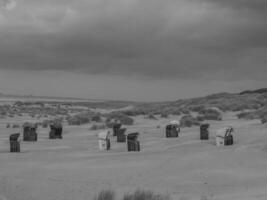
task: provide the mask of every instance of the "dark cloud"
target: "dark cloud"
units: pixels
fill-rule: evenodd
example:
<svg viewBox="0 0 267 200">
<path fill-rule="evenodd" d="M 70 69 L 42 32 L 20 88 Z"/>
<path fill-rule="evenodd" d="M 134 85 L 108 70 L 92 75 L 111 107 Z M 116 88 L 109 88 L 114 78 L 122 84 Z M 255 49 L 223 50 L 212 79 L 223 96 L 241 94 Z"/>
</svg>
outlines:
<svg viewBox="0 0 267 200">
<path fill-rule="evenodd" d="M 236 9 L 247 10 L 256 10 L 254 11 L 259 12 L 261 11 L 265 13 L 266 9 L 267 9 L 267 5 L 266 1 L 262 0 L 252 0 L 254 1 L 248 0 L 209 0 L 209 2 L 212 3 L 217 3 L 221 5 L 222 6 L 228 7 Z M 203 2 L 207 2 L 208 0 L 203 0 Z"/>
<path fill-rule="evenodd" d="M 0 68 L 27 69 L 38 70 L 51 69 L 64 70 L 103 74 L 143 75 L 153 77 L 166 77 L 195 78 L 215 74 L 220 78 L 227 78 L 217 73 L 219 71 L 230 71 L 234 73 L 236 78 L 249 78 L 252 74 L 255 79 L 261 77 L 266 71 L 267 43 L 267 0 L 168 0 L 164 1 L 160 0 L 120 0 L 116 1 L 100 0 L 79 0 L 75 1 L 65 0 L 50 0 L 46 1 L 28 0 L 17 1 L 15 6 L 8 10 L 4 9 L 0 10 Z"/>
</svg>

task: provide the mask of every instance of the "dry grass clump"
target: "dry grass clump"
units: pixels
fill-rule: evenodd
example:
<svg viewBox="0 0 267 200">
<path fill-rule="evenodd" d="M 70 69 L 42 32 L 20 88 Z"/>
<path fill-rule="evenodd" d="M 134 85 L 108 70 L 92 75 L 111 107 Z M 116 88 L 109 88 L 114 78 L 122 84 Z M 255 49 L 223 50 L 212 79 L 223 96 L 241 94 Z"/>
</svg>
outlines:
<svg viewBox="0 0 267 200">
<path fill-rule="evenodd" d="M 134 116 L 143 115 L 148 116 L 149 114 L 158 115 L 165 114 L 169 115 L 171 114 L 175 115 L 179 115 L 181 114 L 181 110 L 179 107 L 175 107 L 173 106 L 169 103 L 142 103 L 144 104 L 140 104 L 134 105 L 136 106 L 129 110 L 122 111 L 123 113 L 129 116 Z"/>
<path fill-rule="evenodd" d="M 0 111 L 0 115 L 5 116 L 7 115 L 7 112 L 2 110 Z"/>
<path fill-rule="evenodd" d="M 162 118 L 168 118 L 170 116 L 166 113 L 161 113 L 160 116 Z"/>
<path fill-rule="evenodd" d="M 262 124 L 263 124 L 267 123 L 267 110 L 263 110 L 265 111 L 261 112 L 260 117 Z"/>
<path fill-rule="evenodd" d="M 14 124 L 13 123 L 12 128 L 20 128 L 20 125 L 18 124 Z"/>
<path fill-rule="evenodd" d="M 215 113 L 207 113 L 201 116 L 202 117 L 205 119 L 203 120 L 214 120 L 221 121 L 222 120 L 222 116 Z"/>
<path fill-rule="evenodd" d="M 187 115 L 191 114 L 189 113 L 191 112 L 187 109 L 181 109 L 181 113 Z"/>
<path fill-rule="evenodd" d="M 187 127 L 198 126 L 200 124 L 196 118 L 195 118 L 191 115 L 187 115 L 183 116 L 180 120 L 180 126 L 183 127 Z"/>
<path fill-rule="evenodd" d="M 0 105 L 0 115 L 3 116 L 7 116 L 9 111 L 10 111 L 10 106 L 8 105 Z"/>
<path fill-rule="evenodd" d="M 267 123 L 267 115 L 263 115 L 265 116 L 262 116 L 261 120 L 262 124 L 263 124 Z"/>
<path fill-rule="evenodd" d="M 238 114 L 237 113 L 237 117 L 240 119 L 244 119 L 248 120 L 257 119 L 258 117 L 255 112 L 242 112 Z"/>
<path fill-rule="evenodd" d="M 115 200 L 115 192 L 112 190 L 103 190 L 99 192 L 94 198 L 94 200 Z"/>
<path fill-rule="evenodd" d="M 70 116 L 66 118 L 67 121 L 69 125 L 81 125 L 85 124 L 90 123 L 90 121 L 92 113 L 88 112 L 84 112 L 86 113 L 80 113 L 73 116 Z"/>
<path fill-rule="evenodd" d="M 122 113 L 129 116 L 133 116 L 144 115 L 146 114 L 146 111 L 143 110 L 138 108 L 133 108 L 133 109 L 122 111 Z"/>
<path fill-rule="evenodd" d="M 90 122 L 89 118 L 81 117 L 78 116 L 75 116 L 67 118 L 67 121 L 69 125 L 78 125 L 76 126 L 80 125 L 85 124 Z"/>
<path fill-rule="evenodd" d="M 153 120 L 157 120 L 157 118 L 152 114 L 150 114 L 145 118 Z"/>
<path fill-rule="evenodd" d="M 124 194 L 121 200 L 170 200 L 170 196 L 166 194 L 167 195 L 158 194 L 154 192 L 149 190 L 144 190 L 138 189 L 132 192 L 128 192 Z M 115 200 L 115 192 L 112 190 L 101 190 L 94 198 L 94 200 Z"/>
<path fill-rule="evenodd" d="M 108 127 L 104 124 L 93 124 L 90 128 L 90 130 L 98 130 L 105 129 Z"/>
<path fill-rule="evenodd" d="M 190 105 L 189 107 L 188 105 L 188 110 L 191 110 L 189 111 L 200 113 L 205 110 L 205 106 L 203 105 Z"/>
<path fill-rule="evenodd" d="M 215 107 L 216 108 L 205 108 L 199 111 L 200 116 L 198 120 L 201 119 L 203 118 L 205 120 L 216 120 L 221 121 L 222 119 L 222 112 L 219 110 L 221 109 L 219 109 Z"/>
<path fill-rule="evenodd" d="M 256 119 L 260 119 L 262 123 L 267 123 L 267 108 L 265 107 L 258 110 L 249 112 L 242 112 L 238 114 L 237 113 L 237 117 L 240 119 L 245 119 L 249 120 Z"/>
<path fill-rule="evenodd" d="M 222 120 L 222 113 L 219 108 L 215 107 L 211 108 L 205 108 L 200 111 L 199 114 L 201 114 L 205 120 L 220 120 L 218 121 Z"/>
<path fill-rule="evenodd" d="M 94 115 L 93 117 L 92 115 L 91 121 L 96 122 L 102 122 L 102 119 L 100 115 Z"/>
<path fill-rule="evenodd" d="M 131 193 L 128 193 L 124 194 L 123 199 L 121 200 L 170 200 L 170 199 L 169 195 L 156 194 L 155 192 L 148 190 L 143 190 L 137 189 L 137 190 Z"/>
<path fill-rule="evenodd" d="M 196 118 L 196 120 L 200 122 L 205 121 L 205 116 L 201 115 L 198 115 Z"/>
<path fill-rule="evenodd" d="M 121 112 L 112 112 L 106 115 L 106 124 L 108 127 L 112 127 L 112 125 L 113 125 L 115 121 L 120 121 L 121 124 L 126 125 L 133 125 L 134 121 L 131 117 L 128 116 Z"/>
</svg>

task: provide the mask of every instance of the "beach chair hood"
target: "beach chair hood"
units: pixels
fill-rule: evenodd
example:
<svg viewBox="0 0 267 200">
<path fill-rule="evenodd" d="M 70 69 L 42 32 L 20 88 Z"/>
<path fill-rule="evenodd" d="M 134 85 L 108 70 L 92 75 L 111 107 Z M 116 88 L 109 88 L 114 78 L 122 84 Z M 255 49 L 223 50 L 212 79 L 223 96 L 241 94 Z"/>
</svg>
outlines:
<svg viewBox="0 0 267 200">
<path fill-rule="evenodd" d="M 234 133 L 233 132 L 233 127 L 229 126 L 222 128 L 218 130 L 217 129 L 216 136 L 216 137 L 220 137 L 224 138 L 230 134 Z"/>
<path fill-rule="evenodd" d="M 98 138 L 104 140 L 108 139 L 110 134 L 110 131 L 106 130 L 107 131 L 103 131 L 99 133 L 98 134 Z"/>
</svg>

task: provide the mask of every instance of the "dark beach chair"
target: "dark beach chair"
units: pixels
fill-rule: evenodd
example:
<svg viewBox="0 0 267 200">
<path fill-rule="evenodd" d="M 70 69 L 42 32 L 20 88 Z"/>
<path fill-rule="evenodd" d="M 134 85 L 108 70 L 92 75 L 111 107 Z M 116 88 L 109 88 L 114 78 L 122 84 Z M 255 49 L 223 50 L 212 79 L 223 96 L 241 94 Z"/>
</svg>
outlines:
<svg viewBox="0 0 267 200">
<path fill-rule="evenodd" d="M 136 133 L 131 133 L 127 135 L 127 143 L 128 151 L 140 151 L 140 142 L 138 141 L 138 137 L 139 133 L 135 132 Z"/>
<path fill-rule="evenodd" d="M 180 129 L 179 125 L 173 124 L 168 124 L 166 127 L 166 136 L 167 138 L 172 137 L 178 137 L 179 135 Z"/>
<path fill-rule="evenodd" d="M 208 130 L 210 125 L 208 124 L 204 124 L 200 125 L 200 140 L 209 140 L 209 130 Z"/>
<path fill-rule="evenodd" d="M 20 133 L 13 133 L 15 134 L 11 134 L 9 138 L 10 142 L 10 152 L 20 152 L 20 141 L 19 143 L 18 139 L 20 135 Z"/>
<path fill-rule="evenodd" d="M 37 129 L 37 128 L 36 124 L 29 123 L 25 123 L 23 126 L 23 141 L 37 141 L 38 136 L 36 131 Z"/>
</svg>

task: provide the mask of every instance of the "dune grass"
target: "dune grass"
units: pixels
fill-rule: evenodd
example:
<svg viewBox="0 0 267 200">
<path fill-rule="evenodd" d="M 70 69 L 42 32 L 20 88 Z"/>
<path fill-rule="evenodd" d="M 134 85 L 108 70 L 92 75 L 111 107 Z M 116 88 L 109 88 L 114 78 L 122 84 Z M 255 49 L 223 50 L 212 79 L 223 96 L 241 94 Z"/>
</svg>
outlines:
<svg viewBox="0 0 267 200">
<path fill-rule="evenodd" d="M 110 189 L 105 189 L 107 190 L 103 190 L 98 193 L 94 198 L 94 200 L 115 200 L 115 193 L 114 191 Z"/>
<path fill-rule="evenodd" d="M 144 190 L 138 189 L 131 193 L 127 193 L 125 194 L 124 195 L 122 200 L 170 200 L 170 199 L 169 195 L 166 195 L 158 194 L 154 192 L 149 190 Z"/>
<path fill-rule="evenodd" d="M 132 192 L 128 192 L 124 194 L 121 200 L 170 200 L 170 199 L 169 195 L 166 195 L 158 194 L 152 191 L 148 190 L 136 189 L 138 190 L 136 190 Z M 113 190 L 107 189 L 109 190 L 103 190 L 98 193 L 94 198 L 94 200 L 115 200 L 115 193 Z"/>
</svg>

